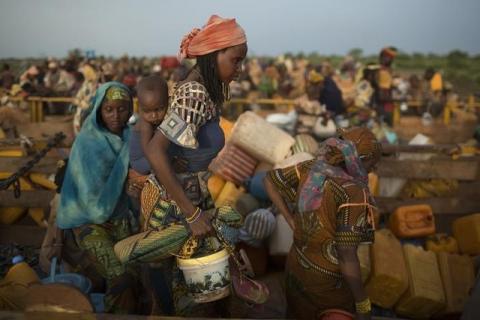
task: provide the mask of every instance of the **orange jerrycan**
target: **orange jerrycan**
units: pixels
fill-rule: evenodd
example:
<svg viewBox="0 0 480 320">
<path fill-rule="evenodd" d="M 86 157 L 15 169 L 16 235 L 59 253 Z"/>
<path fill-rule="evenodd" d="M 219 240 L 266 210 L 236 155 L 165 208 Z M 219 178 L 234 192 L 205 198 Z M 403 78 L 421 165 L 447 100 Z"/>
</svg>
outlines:
<svg viewBox="0 0 480 320">
<path fill-rule="evenodd" d="M 389 227 L 396 236 L 400 238 L 410 238 L 427 236 L 435 233 L 435 221 L 431 206 L 422 204 L 422 205 L 403 206 L 396 209 L 390 217 L 389 223 Z"/>
</svg>

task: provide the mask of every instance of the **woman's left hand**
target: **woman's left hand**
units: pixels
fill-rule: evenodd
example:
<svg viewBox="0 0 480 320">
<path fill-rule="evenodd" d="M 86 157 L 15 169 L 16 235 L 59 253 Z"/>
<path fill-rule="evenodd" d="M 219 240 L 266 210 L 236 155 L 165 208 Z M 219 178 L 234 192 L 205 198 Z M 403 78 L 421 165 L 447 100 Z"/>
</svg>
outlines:
<svg viewBox="0 0 480 320">
<path fill-rule="evenodd" d="M 211 221 L 212 217 L 209 212 L 205 212 L 200 213 L 200 217 L 195 221 L 189 224 L 190 229 L 192 232 L 192 236 L 196 238 L 203 238 L 207 236 L 209 236 L 213 233 L 213 229 Z"/>
<path fill-rule="evenodd" d="M 133 169 L 129 169 L 127 181 L 126 186 L 126 191 L 128 195 L 133 197 L 136 198 L 140 198 L 140 195 L 147 178 L 147 176 L 145 176 L 141 175 L 134 170 Z"/>
</svg>

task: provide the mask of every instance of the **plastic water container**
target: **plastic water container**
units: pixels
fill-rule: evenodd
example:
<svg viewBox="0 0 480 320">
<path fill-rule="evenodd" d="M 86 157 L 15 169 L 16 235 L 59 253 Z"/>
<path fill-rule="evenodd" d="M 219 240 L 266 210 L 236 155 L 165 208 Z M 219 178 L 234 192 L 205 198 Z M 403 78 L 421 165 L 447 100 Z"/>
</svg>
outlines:
<svg viewBox="0 0 480 320">
<path fill-rule="evenodd" d="M 403 246 L 403 250 L 409 277 L 409 288 L 396 305 L 395 310 L 397 314 L 413 318 L 420 318 L 424 319 L 429 318 L 441 310 L 445 307 L 445 295 L 435 252 L 426 251 L 422 248 L 408 244 Z"/>
<path fill-rule="evenodd" d="M 371 246 L 371 273 L 366 285 L 366 290 L 372 302 L 373 303 L 383 308 L 391 308 L 397 302 L 408 287 L 408 279 L 402 247 L 400 242 L 390 230 L 386 229 L 382 229 L 375 232 L 375 241 Z"/>
<path fill-rule="evenodd" d="M 365 283 L 369 277 L 370 275 L 371 270 L 370 253 L 370 245 L 368 244 L 360 244 L 357 249 L 357 255 L 359 260 L 362 282 Z"/>
<path fill-rule="evenodd" d="M 252 112 L 248 111 L 240 116 L 235 124 L 230 140 L 230 142 L 236 145 L 258 160 L 268 162 L 273 164 L 279 162 L 285 158 L 288 154 L 295 141 L 290 135 L 280 129 L 269 123 L 259 116 Z"/>
<path fill-rule="evenodd" d="M 9 270 L 5 276 L 4 281 L 7 282 L 12 282 L 21 284 L 28 285 L 32 283 L 41 282 L 37 274 L 24 260 L 23 256 L 15 256 L 12 260 L 13 266 Z"/>
<path fill-rule="evenodd" d="M 458 245 L 456 239 L 446 234 L 434 234 L 436 235 L 429 236 L 426 241 L 426 249 L 430 251 L 437 252 L 459 253 Z"/>
<path fill-rule="evenodd" d="M 221 176 L 213 174 L 210 178 L 209 178 L 207 183 L 207 187 L 214 201 L 217 199 L 226 182 Z"/>
<path fill-rule="evenodd" d="M 432 209 L 429 205 L 421 204 L 419 205 L 402 206 L 396 209 L 390 217 L 389 223 L 389 227 L 397 237 L 404 238 L 409 238 L 422 237 L 434 234 L 435 232 L 435 221 Z"/>
<path fill-rule="evenodd" d="M 40 281 L 45 284 L 52 283 L 60 283 L 72 285 L 76 287 L 84 293 L 88 295 L 90 293 L 92 286 L 91 280 L 82 275 L 75 273 L 65 273 L 64 268 L 62 264 L 60 264 L 60 273 L 57 273 L 57 258 L 55 257 L 51 260 L 50 275 L 46 278 L 44 278 Z"/>
<path fill-rule="evenodd" d="M 263 181 L 267 173 L 268 172 L 260 172 L 256 174 L 252 177 L 252 178 L 248 180 L 247 184 L 248 188 L 248 192 L 254 196 L 256 198 L 262 200 L 269 200 L 269 197 L 266 191 Z"/>
<path fill-rule="evenodd" d="M 336 132 L 337 128 L 336 124 L 335 123 L 332 119 L 328 119 L 326 125 L 324 123 L 324 119 L 322 118 L 318 118 L 315 123 L 314 127 L 313 128 L 313 132 L 317 138 L 325 139 L 334 136 Z"/>
<path fill-rule="evenodd" d="M 453 233 L 458 243 L 459 248 L 462 253 L 476 255 L 480 254 L 480 213 L 478 213 L 456 219 L 453 224 Z"/>
<path fill-rule="evenodd" d="M 179 267 L 182 271 L 190 294 L 196 303 L 205 303 L 218 300 L 227 297 L 230 293 L 230 286 L 231 280 L 228 260 L 229 256 L 228 251 L 224 249 L 216 253 L 204 257 L 185 259 L 177 258 L 177 262 Z"/>
<path fill-rule="evenodd" d="M 311 136 L 307 134 L 300 134 L 296 136 L 295 137 L 295 143 L 293 147 L 292 146 L 292 150 L 294 154 L 304 152 L 309 153 L 313 155 L 317 154 L 319 147 L 319 145 L 317 141 Z"/>
<path fill-rule="evenodd" d="M 298 164 L 302 162 L 307 161 L 314 159 L 314 156 L 308 153 L 302 152 L 301 153 L 297 153 L 287 158 L 276 164 L 274 168 L 277 169 L 284 168 Z"/>
<path fill-rule="evenodd" d="M 473 262 L 471 258 L 466 255 L 450 254 L 446 252 L 438 252 L 436 253 L 443 285 L 445 292 L 447 308 L 442 310 L 442 314 L 461 313 L 468 298 L 471 289 L 474 285 L 475 281 L 475 275 Z"/>
<path fill-rule="evenodd" d="M 253 175 L 258 162 L 248 154 L 238 147 L 232 144 L 227 143 L 217 156 L 209 165 L 209 170 L 229 181 L 233 182 L 237 185 L 241 185 L 244 181 Z"/>
<path fill-rule="evenodd" d="M 227 205 L 229 205 L 233 207 L 236 205 L 236 202 L 241 195 L 245 193 L 245 191 L 243 187 L 239 187 L 237 188 L 233 182 L 227 181 L 222 189 L 222 190 L 215 201 L 215 207 L 219 208 L 220 207 Z"/>
</svg>

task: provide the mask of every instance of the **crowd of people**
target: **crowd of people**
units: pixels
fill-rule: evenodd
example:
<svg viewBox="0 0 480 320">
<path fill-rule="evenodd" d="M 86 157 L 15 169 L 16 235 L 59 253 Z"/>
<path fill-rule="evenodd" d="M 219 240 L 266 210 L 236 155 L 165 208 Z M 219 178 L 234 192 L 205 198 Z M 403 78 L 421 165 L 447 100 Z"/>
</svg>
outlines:
<svg viewBox="0 0 480 320">
<path fill-rule="evenodd" d="M 441 72 L 429 67 L 422 76 L 413 74 L 407 78 L 396 73 L 392 67 L 397 51 L 392 46 L 381 50 L 378 61 L 373 61 L 364 65 L 350 56 L 346 56 L 341 64 L 334 66 L 328 59 L 316 65 L 303 58 L 296 58 L 289 55 L 283 55 L 273 58 L 247 58 L 242 67 L 242 71 L 237 79 L 230 84 L 230 93 L 232 98 L 248 98 L 252 100 L 263 98 L 297 99 L 309 92 L 309 75 L 316 72 L 314 84 L 318 93 L 316 98 L 332 116 L 336 116 L 356 108 L 368 108 L 375 111 L 377 116 L 385 121 L 388 125 L 392 125 L 392 114 L 395 102 L 401 103 L 404 112 L 410 99 L 422 103 L 421 113 L 427 112 L 434 117 L 440 115 L 447 98 L 451 98 L 451 85 L 443 80 Z M 89 105 L 96 88 L 101 84 L 110 81 L 118 81 L 126 85 L 135 94 L 135 86 L 144 77 L 154 74 L 160 75 L 166 79 L 169 85 L 169 93 L 173 94 L 173 85 L 185 77 L 191 63 L 178 61 L 177 57 L 167 56 L 160 58 L 130 58 L 126 56 L 119 59 L 103 58 L 86 58 L 76 53 L 63 60 L 50 59 L 29 66 L 19 74 L 13 73 L 9 65 L 4 63 L 0 78 L 0 90 L 12 96 L 57 96 L 76 97 L 74 105 L 79 110 L 83 110 Z"/>
<path fill-rule="evenodd" d="M 157 61 L 122 58 L 118 60 L 88 59 L 73 56 L 63 61 L 49 60 L 43 64 L 31 66 L 18 77 L 5 64 L 0 79 L 2 88 L 11 95 L 73 96 L 77 108 L 74 126 L 77 135 L 62 179 L 58 180 L 60 193 L 56 215 L 57 235 L 52 239 L 50 256 L 60 256 L 66 239 L 70 238 L 87 257 L 92 269 L 105 283 L 105 308 L 108 313 L 140 313 L 138 263 L 147 266 L 147 274 L 160 314 L 191 316 L 230 316 L 225 300 L 202 304 L 195 303 L 187 293 L 189 289 L 175 261 L 176 256 L 197 257 L 218 251 L 221 246 L 231 249 L 230 270 L 235 294 L 232 298 L 251 304 L 262 304 L 267 300 L 269 291 L 265 284 L 251 279 L 246 281 L 237 260 L 247 262 L 234 248 L 244 227 L 241 216 L 232 205 L 215 206 L 207 181 L 210 176 L 209 165 L 226 144 L 220 121 L 221 107 L 231 97 L 295 99 L 302 128 L 311 128 L 310 118 L 325 115 L 324 122 L 353 108 L 368 109 L 391 126 L 395 102 L 423 95 L 419 78 L 403 79 L 394 75 L 392 68 L 397 49 L 390 47 L 381 50 L 378 63 L 361 66 L 348 56 L 337 71 L 328 61 L 314 66 L 306 60 L 283 56 L 275 59 L 247 59 L 247 37 L 235 20 L 212 16 L 202 29 L 196 29 L 183 39 L 179 55 L 180 59 L 196 59 L 195 64 L 187 64 L 174 57 L 165 57 Z M 375 167 L 381 156 L 381 145 L 369 129 L 355 127 L 327 140 L 322 144 L 326 152 L 317 158 L 290 167 L 269 171 L 264 181 L 269 198 L 294 231 L 294 243 L 288 256 L 286 268 L 286 292 L 289 316 L 299 319 L 315 319 L 331 309 L 340 309 L 359 319 L 370 319 L 371 305 L 362 282 L 356 250 L 359 243 L 372 243 L 374 202 L 369 192 L 367 173 Z M 428 101 L 441 102 L 444 88 L 440 73 L 428 69 L 424 78 L 428 86 Z M 133 112 L 133 97 L 138 98 L 140 114 L 134 127 L 128 124 Z M 437 114 L 437 106 L 432 102 L 430 112 Z"/>
</svg>

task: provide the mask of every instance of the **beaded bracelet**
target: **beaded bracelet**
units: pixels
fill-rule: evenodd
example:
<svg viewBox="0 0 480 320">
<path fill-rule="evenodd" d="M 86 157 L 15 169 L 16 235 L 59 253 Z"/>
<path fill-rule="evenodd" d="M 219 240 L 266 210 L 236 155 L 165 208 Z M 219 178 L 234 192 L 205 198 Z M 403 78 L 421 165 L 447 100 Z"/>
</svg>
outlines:
<svg viewBox="0 0 480 320">
<path fill-rule="evenodd" d="M 199 217 L 201 212 L 201 210 L 198 206 L 195 211 L 192 215 L 193 216 L 187 217 L 185 218 L 187 223 L 191 224 L 192 223 L 196 221 Z"/>
<path fill-rule="evenodd" d="M 191 221 L 187 223 L 191 224 L 197 221 L 200 217 L 203 212 L 202 210 L 199 210 L 199 212 L 197 216 L 192 220 L 189 220 Z"/>
<path fill-rule="evenodd" d="M 360 302 L 356 302 L 355 304 L 356 310 L 357 313 L 361 314 L 365 314 L 371 312 L 371 303 L 368 297 L 366 299 Z"/>
</svg>

